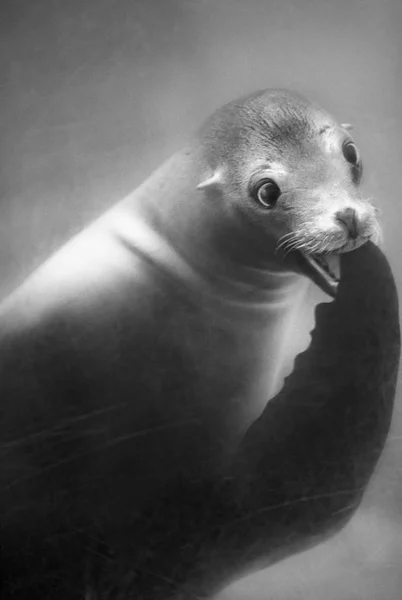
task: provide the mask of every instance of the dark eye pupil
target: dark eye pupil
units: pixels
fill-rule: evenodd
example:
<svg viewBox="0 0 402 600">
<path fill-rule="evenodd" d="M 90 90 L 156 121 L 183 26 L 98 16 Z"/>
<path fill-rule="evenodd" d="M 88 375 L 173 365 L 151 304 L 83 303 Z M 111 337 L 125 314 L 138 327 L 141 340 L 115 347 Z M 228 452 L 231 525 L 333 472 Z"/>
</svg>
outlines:
<svg viewBox="0 0 402 600">
<path fill-rule="evenodd" d="M 343 146 L 343 153 L 345 158 L 349 163 L 356 164 L 358 161 L 358 156 L 356 146 L 352 143 L 348 143 Z"/>
<path fill-rule="evenodd" d="M 275 204 L 280 195 L 280 191 L 277 185 L 273 182 L 266 182 L 259 187 L 257 192 L 257 196 L 260 203 L 265 207 L 272 208 Z"/>
</svg>

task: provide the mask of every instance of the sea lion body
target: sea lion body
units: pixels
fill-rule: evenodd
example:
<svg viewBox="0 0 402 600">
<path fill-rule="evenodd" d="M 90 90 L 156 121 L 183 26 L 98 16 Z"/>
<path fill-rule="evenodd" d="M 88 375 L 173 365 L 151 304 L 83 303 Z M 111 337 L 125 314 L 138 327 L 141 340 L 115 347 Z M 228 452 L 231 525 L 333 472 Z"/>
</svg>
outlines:
<svg viewBox="0 0 402 600">
<path fill-rule="evenodd" d="M 2 417 L 2 485 L 1 510 L 8 564 L 27 570 L 26 557 L 39 569 L 34 557 L 40 555 L 42 567 L 58 557 L 68 564 L 63 540 L 54 546 L 46 540 L 70 539 L 83 530 L 98 531 L 116 551 L 141 552 L 144 512 L 178 481 L 211 480 L 222 471 L 248 427 L 257 418 L 276 389 L 283 344 L 292 325 L 309 275 L 316 281 L 317 273 L 290 249 L 342 252 L 356 248 L 376 233 L 377 225 L 372 207 L 361 198 L 338 139 L 346 133 L 325 114 L 298 97 L 281 92 L 267 92 L 228 106 L 209 120 L 193 143 L 170 159 L 139 188 L 66 245 L 4 302 L 0 310 L 0 354 Z M 254 178 L 274 180 L 282 192 L 276 205 L 257 205 Z M 354 211 L 353 232 L 336 215 L 352 206 Z"/>
<path fill-rule="evenodd" d="M 255 287 L 252 281 L 228 281 L 222 286 L 205 277 L 180 256 L 144 219 L 137 205 L 149 192 L 148 186 L 164 185 L 176 162 L 182 160 L 179 154 L 138 192 L 112 209 L 58 252 L 3 304 L 1 315 L 1 344 L 7 351 L 3 360 L 3 395 L 13 401 L 7 408 L 8 438 L 14 446 L 19 469 L 25 469 L 24 456 L 34 458 L 38 432 L 46 432 L 39 462 L 45 461 L 48 480 L 53 478 L 53 467 L 68 457 L 65 468 L 76 474 L 80 468 L 96 477 L 97 467 L 102 481 L 102 494 L 108 507 L 117 494 L 120 516 L 125 496 L 130 511 L 133 502 L 145 502 L 181 470 L 199 472 L 220 466 L 251 423 L 260 413 L 274 390 L 281 345 L 306 284 L 306 279 L 293 273 L 264 273 L 261 281 L 267 286 Z M 133 469 L 118 494 L 116 481 L 105 476 L 105 472 L 115 473 L 125 455 L 130 457 Z M 71 439 L 71 446 L 63 444 L 59 460 L 46 436 L 50 428 Z M 18 476 L 9 468 L 4 471 L 13 488 Z M 181 423 L 186 427 L 186 436 L 180 435 Z"/>
</svg>

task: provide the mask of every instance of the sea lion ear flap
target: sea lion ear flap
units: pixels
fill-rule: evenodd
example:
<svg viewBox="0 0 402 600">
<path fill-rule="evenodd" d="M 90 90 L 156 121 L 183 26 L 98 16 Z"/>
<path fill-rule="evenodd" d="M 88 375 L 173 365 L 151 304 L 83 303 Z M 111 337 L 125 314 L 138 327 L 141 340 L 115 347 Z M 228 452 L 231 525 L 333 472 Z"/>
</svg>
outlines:
<svg viewBox="0 0 402 600">
<path fill-rule="evenodd" d="M 222 171 L 220 169 L 216 169 L 212 174 L 213 175 L 208 176 L 202 181 L 198 184 L 196 189 L 201 191 L 202 190 L 217 188 L 221 187 L 224 179 Z"/>
<path fill-rule="evenodd" d="M 342 127 L 346 130 L 349 131 L 353 130 L 353 125 L 349 123 L 342 123 L 341 126 Z"/>
</svg>

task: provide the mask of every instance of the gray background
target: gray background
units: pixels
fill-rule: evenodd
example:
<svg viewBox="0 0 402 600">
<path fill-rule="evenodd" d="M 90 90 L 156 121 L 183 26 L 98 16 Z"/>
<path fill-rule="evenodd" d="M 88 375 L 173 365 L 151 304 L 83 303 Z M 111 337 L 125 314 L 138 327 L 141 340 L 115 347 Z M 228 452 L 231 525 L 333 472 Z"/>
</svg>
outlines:
<svg viewBox="0 0 402 600">
<path fill-rule="evenodd" d="M 401 287 L 402 279 L 402 215 L 399 185 L 402 149 L 401 126 L 401 49 L 402 1 L 390 0 L 136 0 L 1 0 L 0 9 L 0 149 L 0 297 L 9 291 L 69 237 L 129 191 L 184 142 L 185 137 L 218 105 L 246 92 L 265 87 L 281 86 L 296 89 L 318 101 L 342 121 L 352 122 L 365 164 L 364 188 L 383 211 L 385 247 Z M 220 596 L 222 600 L 322 600 L 399 600 L 402 596 L 402 444 L 402 411 L 399 399 L 389 443 L 364 504 L 349 526 L 335 539 L 242 582 Z"/>
</svg>

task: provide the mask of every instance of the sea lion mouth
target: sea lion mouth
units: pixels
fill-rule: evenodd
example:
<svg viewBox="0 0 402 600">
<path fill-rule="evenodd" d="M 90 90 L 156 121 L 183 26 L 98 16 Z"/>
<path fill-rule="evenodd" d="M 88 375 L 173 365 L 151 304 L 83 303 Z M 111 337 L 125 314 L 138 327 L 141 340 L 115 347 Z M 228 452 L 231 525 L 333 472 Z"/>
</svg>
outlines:
<svg viewBox="0 0 402 600">
<path fill-rule="evenodd" d="M 306 253 L 302 251 L 296 251 L 304 263 L 301 267 L 303 272 L 321 289 L 332 297 L 335 298 L 340 278 L 340 256 L 336 253 L 327 253 L 317 254 Z"/>
</svg>

